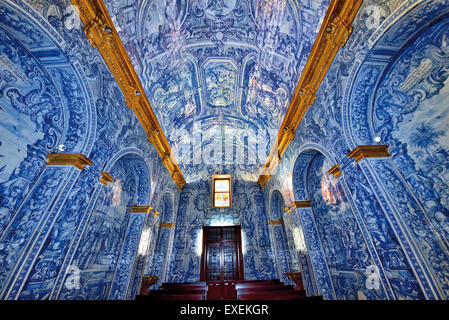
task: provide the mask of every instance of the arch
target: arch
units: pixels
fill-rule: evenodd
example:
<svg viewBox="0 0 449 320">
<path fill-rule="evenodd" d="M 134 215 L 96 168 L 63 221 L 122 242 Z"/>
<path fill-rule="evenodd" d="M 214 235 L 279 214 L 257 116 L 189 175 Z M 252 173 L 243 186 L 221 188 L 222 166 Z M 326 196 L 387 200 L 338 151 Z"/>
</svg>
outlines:
<svg viewBox="0 0 449 320">
<path fill-rule="evenodd" d="M 413 6 L 406 2 L 397 10 L 397 14 L 386 19 L 378 29 L 370 38 L 362 50 L 363 54 L 359 56 L 348 78 L 348 84 L 345 91 L 343 105 L 342 118 L 343 128 L 349 149 L 354 149 L 357 145 L 373 144 L 378 133 L 373 122 L 373 111 L 378 88 L 390 69 L 405 50 L 434 25 L 449 17 L 449 8 L 446 3 L 433 0 L 431 1 L 416 1 L 417 5 Z M 382 137 L 382 142 L 388 142 Z"/>
<path fill-rule="evenodd" d="M 338 163 L 335 156 L 328 150 L 322 146 L 318 144 L 314 143 L 307 143 L 298 148 L 296 159 L 293 163 L 293 167 L 289 170 L 292 172 L 292 180 L 293 196 L 296 201 L 308 200 L 308 196 L 306 188 L 306 175 L 308 167 L 312 158 L 319 154 L 322 154 L 332 166 Z"/>
<path fill-rule="evenodd" d="M 375 138 L 388 146 L 390 157 L 383 160 L 379 159 L 360 164 L 372 172 L 373 180 L 377 180 L 374 187 L 390 197 L 382 199 L 393 211 L 385 210 L 396 236 L 401 239 L 402 246 L 412 248 L 409 255 L 413 257 L 414 252 L 419 252 L 418 261 L 411 264 L 415 271 L 423 265 L 424 272 L 414 271 L 418 279 L 425 272 L 431 281 L 421 280 L 422 288 L 427 298 L 448 296 L 447 269 L 444 262 L 448 260 L 449 236 L 449 172 L 448 167 L 449 141 L 448 137 L 449 105 L 449 58 L 447 42 L 449 25 L 449 2 L 427 1 L 416 1 L 414 6 L 410 7 L 405 4 L 398 11 L 398 16 L 383 23 L 379 31 L 373 35 L 364 50 L 364 54 L 350 73 L 343 103 L 343 127 L 349 148 L 365 144 L 375 144 Z M 402 236 L 403 229 L 411 233 L 411 241 Z"/>
<path fill-rule="evenodd" d="M 41 145 L 51 151 L 60 144 L 64 144 L 64 152 L 79 152 L 88 155 L 92 149 L 96 133 L 96 112 L 92 93 L 87 85 L 88 81 L 78 61 L 69 59 L 71 49 L 67 45 L 66 41 L 48 21 L 34 11 L 30 5 L 22 1 L 11 1 L 15 4 L 2 0 L 0 2 L 3 8 L 1 28 L 11 36 L 19 40 L 15 45 L 23 48 L 28 53 L 43 50 L 38 54 L 30 54 L 15 58 L 14 61 L 22 61 L 32 56 L 48 78 L 50 83 L 54 88 L 47 91 L 51 94 L 59 98 L 59 104 L 53 104 L 53 108 L 62 106 L 62 113 L 69 118 L 63 120 L 63 125 L 57 129 L 50 126 L 59 120 L 53 112 L 47 117 L 42 116 L 32 120 L 36 122 L 45 119 L 47 128 L 43 128 L 49 134 L 54 135 L 58 133 L 59 139 L 51 145 Z M 41 100 L 39 106 L 42 112 L 46 111 Z M 56 59 L 57 63 L 48 62 L 50 57 Z M 71 82 L 70 89 L 64 87 L 69 81 Z M 19 89 L 21 96 L 26 86 Z M 31 98 L 21 100 L 31 103 Z M 31 73 L 35 78 L 39 73 Z M 6 95 L 5 87 L 1 89 Z M 45 92 L 45 86 L 40 93 Z M 83 118 L 78 116 L 83 113 Z M 26 80 L 24 84 L 30 84 Z M 36 96 L 31 97 L 36 100 Z"/>
<path fill-rule="evenodd" d="M 313 272 L 309 272 L 307 282 L 315 280 L 321 292 L 325 291 L 336 299 L 384 299 L 386 294 L 382 285 L 374 290 L 369 290 L 365 285 L 365 269 L 375 263 L 365 239 L 361 234 L 361 230 L 352 208 L 352 203 L 347 198 L 341 182 L 327 172 L 333 165 L 328 155 L 324 155 L 317 147 L 305 146 L 301 150 L 295 162 L 292 177 L 295 200 L 311 200 L 312 204 L 311 208 L 298 209 L 302 227 L 307 245 L 307 250 L 312 261 Z M 306 261 L 302 259 L 301 263 L 308 269 Z"/>
<path fill-rule="evenodd" d="M 71 167 L 46 167 L 47 154 L 51 152 L 75 152 L 88 156 L 92 149 L 96 134 L 96 111 L 86 75 L 61 34 L 26 2 L 17 0 L 7 1 L 1 0 L 0 24 L 2 61 L 0 68 L 2 72 L 0 83 L 0 141 L 0 221 L 1 247 L 14 249 L 0 250 L 8 263 L 4 265 L 0 280 L 1 294 L 4 298 L 18 296 L 21 285 L 17 280 L 25 280 L 31 270 L 27 269 L 34 263 L 45 238 L 41 237 L 54 222 L 59 210 L 55 203 L 62 204 L 65 200 L 69 189 L 80 173 L 78 169 Z M 15 239 L 12 233 L 20 233 L 22 237 Z M 36 239 L 30 236 L 36 234 Z"/>
<path fill-rule="evenodd" d="M 156 208 L 161 214 L 160 217 L 161 215 L 160 221 L 163 222 L 173 222 L 174 216 L 174 204 L 173 193 L 169 191 L 165 191 L 159 196 Z"/>
<path fill-rule="evenodd" d="M 17 214 L 21 202 L 25 200 L 26 194 L 33 192 L 40 176 L 45 180 L 44 172 L 47 153 L 57 151 L 61 148 L 66 152 L 80 152 L 87 156 L 92 149 L 96 128 L 96 114 L 91 92 L 87 86 L 88 81 L 76 62 L 67 59 L 66 43 L 48 22 L 33 11 L 26 2 L 18 1 L 14 4 L 2 0 L 0 3 L 2 7 L 0 29 L 2 36 L 1 49 L 3 58 L 2 69 L 11 76 L 1 78 L 0 100 L 2 107 L 0 111 L 1 134 L 0 155 L 0 191 L 2 208 L 0 212 L 0 234 Z M 52 59 L 56 59 L 58 63 L 51 63 Z"/>
<path fill-rule="evenodd" d="M 131 241 L 130 246 L 137 246 L 136 232 L 127 233 L 129 227 L 135 228 L 136 219 L 131 220 L 131 206 L 135 204 L 138 194 L 138 188 L 139 178 L 133 168 L 132 162 L 134 159 L 129 153 L 122 156 L 112 164 L 108 171 L 114 178 L 113 182 L 106 185 L 100 192 L 93 211 L 88 219 L 86 227 L 79 240 L 71 264 L 77 266 L 81 271 L 80 288 L 69 290 L 64 286 L 59 295 L 58 299 L 107 299 L 113 287 L 116 271 L 120 264 L 119 258 L 122 252 L 122 243 Z M 135 225 L 128 226 L 130 221 Z"/>
<path fill-rule="evenodd" d="M 149 163 L 144 157 L 143 151 L 137 148 L 132 147 L 128 147 L 121 150 L 114 154 L 105 165 L 103 171 L 108 172 L 112 169 L 117 162 L 122 159 L 127 159 L 130 163 L 133 170 L 134 170 L 137 181 L 136 188 L 137 192 L 137 196 L 135 205 L 148 205 L 150 201 L 151 189 L 151 168 Z"/>
</svg>

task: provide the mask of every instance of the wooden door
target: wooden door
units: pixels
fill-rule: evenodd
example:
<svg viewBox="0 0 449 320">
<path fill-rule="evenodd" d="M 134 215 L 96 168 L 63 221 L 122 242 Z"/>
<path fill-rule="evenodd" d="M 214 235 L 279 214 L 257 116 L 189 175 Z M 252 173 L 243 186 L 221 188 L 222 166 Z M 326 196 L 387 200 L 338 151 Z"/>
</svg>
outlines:
<svg viewBox="0 0 449 320">
<path fill-rule="evenodd" d="M 235 285 L 236 281 L 243 279 L 243 258 L 241 246 L 241 226 L 227 226 L 225 227 L 203 227 L 203 250 L 201 262 L 201 281 L 207 281 L 209 288 L 208 299 L 236 299 Z"/>
</svg>

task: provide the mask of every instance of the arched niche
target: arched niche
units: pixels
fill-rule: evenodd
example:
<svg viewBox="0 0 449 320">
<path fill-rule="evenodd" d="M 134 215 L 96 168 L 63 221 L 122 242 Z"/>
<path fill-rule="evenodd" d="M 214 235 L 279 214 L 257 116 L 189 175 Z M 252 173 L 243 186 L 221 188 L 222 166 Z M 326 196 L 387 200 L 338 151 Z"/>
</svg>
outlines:
<svg viewBox="0 0 449 320">
<path fill-rule="evenodd" d="M 359 226 L 341 183 L 327 172 L 333 165 L 329 157 L 324 155 L 325 150 L 306 148 L 300 153 L 295 162 L 292 178 L 293 182 L 293 189 L 296 201 L 310 200 L 311 208 L 298 208 L 308 253 L 313 272 L 309 272 L 309 277 L 306 281 L 315 281 L 319 294 L 324 296 L 328 299 L 351 300 L 378 299 L 385 299 L 385 292 L 381 283 L 377 288 L 368 288 L 365 282 L 367 278 L 366 274 L 368 269 L 375 264 Z"/>
<path fill-rule="evenodd" d="M 109 173 L 118 161 L 126 161 L 130 166 L 136 178 L 136 200 L 135 205 L 149 205 L 151 199 L 150 198 L 152 190 L 151 181 L 151 174 L 150 176 L 151 169 L 150 165 L 146 159 L 144 158 L 144 154 L 142 150 L 133 147 L 129 147 L 121 150 L 112 156 L 102 170 Z"/>
<path fill-rule="evenodd" d="M 284 198 L 278 190 L 274 190 L 271 195 L 270 207 L 271 213 L 272 228 L 276 258 L 278 268 L 279 276 L 284 281 L 290 281 L 286 279 L 286 273 L 291 271 L 291 259 L 284 217 L 284 208 L 286 207 Z M 279 224 L 275 223 L 279 221 Z"/>
<path fill-rule="evenodd" d="M 159 201 L 159 205 L 158 207 L 161 212 L 162 216 L 162 220 L 161 221 L 166 223 L 173 222 L 174 215 L 173 200 L 173 195 L 170 193 L 164 193 L 160 200 Z"/>
<path fill-rule="evenodd" d="M 274 190 L 271 195 L 271 219 L 275 220 L 279 220 L 283 219 L 283 208 L 285 208 L 285 202 L 284 198 L 281 193 L 277 190 Z"/>
<path fill-rule="evenodd" d="M 110 295 L 126 295 L 127 281 L 133 271 L 129 266 L 134 266 L 135 255 L 139 241 L 139 235 L 142 230 L 143 221 L 138 221 L 131 218 L 131 207 L 137 204 L 147 205 L 150 192 L 149 177 L 149 171 L 145 161 L 138 153 L 127 151 L 117 153 L 105 167 L 114 179 L 101 189 L 92 212 L 89 217 L 87 224 L 76 246 L 71 265 L 76 267 L 80 277 L 78 287 L 63 286 L 59 295 L 58 299 L 76 299 L 101 300 L 110 298 Z M 119 256 L 121 260 L 129 259 L 128 267 L 123 265 L 119 262 Z M 122 271 L 122 267 L 125 273 L 123 276 L 125 283 L 121 283 L 123 279 L 116 278 Z M 124 293 L 118 292 L 125 289 Z"/>
<path fill-rule="evenodd" d="M 436 1 L 421 1 L 423 2 L 404 14 L 396 21 L 385 21 L 372 38 L 367 41 L 370 45 L 362 59 L 355 67 L 350 74 L 350 83 L 347 88 L 347 93 L 344 98 L 343 123 L 348 143 L 350 148 L 360 145 L 374 144 L 376 136 L 381 138 L 380 142 L 389 144 L 391 154 L 401 152 L 400 143 L 394 133 L 403 125 L 407 124 L 416 113 L 423 108 L 423 104 L 428 107 L 436 102 L 431 100 L 445 93 L 444 89 L 447 78 L 447 20 L 449 16 L 449 8 L 443 3 Z"/>
<path fill-rule="evenodd" d="M 22 1 L 1 1 L 0 3 L 0 57 L 0 254 L 6 263 L 2 263 L 2 272 L 0 276 L 0 296 L 4 299 L 17 299 L 25 283 L 26 277 L 33 273 L 29 268 L 43 256 L 39 252 L 47 238 L 48 227 L 57 225 L 56 221 L 70 188 L 80 175 L 89 176 L 89 170 L 81 171 L 72 166 L 45 166 L 48 152 L 80 153 L 88 157 L 93 147 L 96 128 L 96 112 L 86 75 L 64 39 L 52 25 L 30 7 L 29 3 Z M 39 292 L 43 285 L 35 283 L 27 298 L 32 297 L 39 298 L 48 294 L 48 290 L 55 273 L 54 269 L 46 274 L 45 293 Z M 40 263 L 39 267 L 49 270 L 61 262 L 53 256 L 50 263 Z M 70 238 L 67 234 L 73 230 L 69 227 L 62 237 Z M 66 217 L 73 222 L 72 216 L 67 213 Z M 43 278 L 35 277 L 39 283 Z M 55 14 L 49 11 L 48 15 Z"/>
<path fill-rule="evenodd" d="M 449 124 L 449 8 L 446 3 L 435 1 L 417 1 L 416 5 L 404 12 L 401 7 L 393 21 L 385 21 L 373 37 L 367 41 L 370 45 L 363 51 L 367 52 L 349 75 L 350 80 L 345 97 L 343 112 L 343 126 L 350 150 L 359 145 L 386 144 L 390 155 L 389 159 L 374 159 L 367 164 L 360 164 L 371 167 L 382 191 L 390 196 L 384 201 L 390 205 L 403 222 L 402 227 L 393 226 L 397 235 L 404 229 L 412 232 L 414 250 L 419 251 L 428 272 L 433 274 L 431 285 L 422 285 L 429 297 L 442 297 L 448 295 L 449 289 L 447 282 L 447 265 L 449 242 Z"/>
<path fill-rule="evenodd" d="M 31 10 L 26 2 L 20 2 L 17 6 L 5 1 L 1 1 L 0 36 L 2 40 L 0 44 L 0 106 L 0 234 L 19 211 L 18 209 L 27 194 L 33 192 L 33 186 L 40 175 L 44 179 L 52 179 L 43 174 L 48 152 L 70 152 L 81 153 L 88 156 L 92 148 L 96 122 L 96 114 L 90 91 L 86 85 L 88 81 L 78 65 L 69 58 L 65 42 L 49 23 L 38 15 L 30 15 Z M 59 174 L 62 180 L 63 175 Z"/>
<path fill-rule="evenodd" d="M 152 264 L 153 269 L 151 274 L 160 277 L 156 286 L 165 281 L 166 276 L 168 269 L 170 257 L 174 226 L 168 225 L 173 223 L 174 216 L 173 199 L 172 194 L 167 192 L 163 194 L 159 201 L 159 203 L 157 207 L 160 212 L 161 216 L 158 233 L 156 241 L 155 249 Z"/>
</svg>

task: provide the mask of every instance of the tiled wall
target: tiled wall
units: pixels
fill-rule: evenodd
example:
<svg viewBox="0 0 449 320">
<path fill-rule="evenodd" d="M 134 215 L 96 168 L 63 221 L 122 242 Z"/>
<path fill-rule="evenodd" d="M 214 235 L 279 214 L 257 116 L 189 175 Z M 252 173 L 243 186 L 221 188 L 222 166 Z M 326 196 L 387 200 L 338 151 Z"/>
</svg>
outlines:
<svg viewBox="0 0 449 320">
<path fill-rule="evenodd" d="M 141 231 L 151 225 L 152 215 L 130 212 L 131 205 L 152 205 L 157 211 L 158 196 L 165 192 L 171 193 L 177 205 L 178 190 L 132 111 L 126 106 L 121 92 L 98 52 L 87 40 L 80 24 L 73 24 L 70 13 L 71 1 L 0 1 L 0 20 L 1 47 L 0 73 L 1 101 L 0 115 L 0 298 L 5 299 L 54 299 L 63 298 L 84 299 L 129 298 L 135 295 L 143 268 L 142 263 L 133 265 L 146 257 L 146 247 L 138 252 Z M 94 163 L 80 170 L 72 166 L 45 166 L 48 152 L 80 152 Z M 116 180 L 104 187 L 99 181 L 102 170 L 110 173 Z"/>
<path fill-rule="evenodd" d="M 352 34 L 335 58 L 318 91 L 314 105 L 307 112 L 283 158 L 264 190 L 242 174 L 247 168 L 199 163 L 180 165 L 189 182 L 180 194 L 132 111 L 125 105 L 122 93 L 96 49 L 90 45 L 80 25 L 71 23 L 71 1 L 0 0 L 0 230 L 0 299 L 132 299 L 139 287 L 141 275 L 155 273 L 166 281 L 199 281 L 202 226 L 234 224 L 242 226 L 245 279 L 283 278 L 285 271 L 301 269 L 307 293 L 330 299 L 445 299 L 449 298 L 448 183 L 448 26 L 449 1 L 364 1 L 353 25 Z M 196 16 L 186 22 L 187 30 L 199 31 L 177 39 L 181 46 L 173 48 L 155 33 L 147 32 L 143 49 L 128 40 L 155 24 L 137 27 L 131 23 L 137 17 L 135 2 L 107 1 L 134 65 L 145 84 L 165 131 L 174 144 L 182 125 L 201 118 L 205 127 L 235 119 L 237 128 L 276 128 L 306 58 L 328 2 L 305 1 L 301 13 L 304 42 L 292 40 L 300 34 L 286 32 L 284 40 L 296 46 L 297 59 L 288 59 L 282 81 L 269 70 L 258 72 L 254 61 L 267 62 L 267 41 L 247 33 L 246 38 L 252 46 L 225 50 L 218 33 L 209 34 L 201 26 L 208 18 L 198 9 Z M 211 174 L 233 173 L 233 206 L 229 209 L 211 208 Z M 82 170 L 67 166 L 45 166 L 48 152 L 78 152 L 94 162 Z M 357 162 L 346 155 L 357 146 L 378 143 L 388 145 L 390 156 Z M 253 75 L 269 87 L 259 90 L 255 104 L 242 103 L 251 93 L 241 90 Z M 232 18 L 251 29 L 248 12 L 255 2 L 240 0 Z M 200 36 L 216 38 L 210 50 L 190 47 L 191 53 L 182 48 L 183 41 L 201 40 Z M 224 101 L 214 94 L 217 73 L 229 80 Z M 131 214 L 130 205 L 152 205 L 161 215 Z M 312 200 L 312 207 L 282 212 L 282 207 L 296 200 Z M 283 97 L 271 111 L 262 106 L 273 90 Z M 161 64 L 164 49 L 172 53 L 173 63 L 183 54 L 183 66 Z M 101 171 L 108 171 L 116 180 L 104 187 L 99 181 Z M 339 163 L 342 174 L 336 181 L 326 171 Z M 160 222 L 175 222 L 173 229 L 160 228 Z M 240 36 L 237 30 L 222 32 L 223 37 Z M 268 224 L 269 219 L 282 219 L 283 227 Z M 288 4 L 289 15 L 295 16 L 296 5 Z M 213 69 L 207 62 L 220 57 Z M 185 2 L 178 1 L 181 16 Z M 215 143 L 205 139 L 204 148 Z M 199 87 L 205 90 L 200 98 Z"/>
<path fill-rule="evenodd" d="M 296 132 L 295 139 L 289 146 L 280 165 L 265 188 L 266 197 L 274 190 L 280 190 L 286 201 L 312 200 L 312 208 L 295 209 L 285 220 L 287 229 L 293 229 L 301 225 L 304 237 L 296 247 L 300 252 L 302 269 L 309 294 L 319 293 L 328 299 L 447 299 L 449 292 L 447 286 L 447 262 L 449 258 L 445 232 L 448 213 L 446 171 L 448 119 L 447 88 L 447 16 L 449 5 L 447 1 L 365 1 L 354 21 L 352 34 L 345 46 L 340 49 L 318 91 L 315 103 L 307 112 Z M 389 157 L 367 158 L 357 162 L 347 156 L 357 145 L 388 144 Z M 326 172 L 338 163 L 342 173 L 329 196 L 328 182 L 335 178 Z M 373 277 L 379 281 L 380 289 L 366 289 L 373 287 Z M 342 202 L 332 200 L 337 193 L 343 196 Z M 352 272 L 359 268 L 358 277 Z M 338 233 L 342 235 L 336 239 L 332 238 Z M 354 276 L 360 280 L 350 279 Z"/>
<path fill-rule="evenodd" d="M 181 193 L 176 226 L 168 280 L 174 282 L 200 281 L 200 262 L 202 241 L 201 232 L 203 226 L 238 225 L 242 226 L 242 244 L 244 264 L 244 279 L 272 279 L 278 277 L 274 263 L 274 258 L 270 242 L 269 227 L 264 205 L 262 193 L 257 183 L 238 180 L 232 180 L 232 208 L 212 208 L 211 177 L 209 179 L 200 183 L 186 185 Z"/>
</svg>

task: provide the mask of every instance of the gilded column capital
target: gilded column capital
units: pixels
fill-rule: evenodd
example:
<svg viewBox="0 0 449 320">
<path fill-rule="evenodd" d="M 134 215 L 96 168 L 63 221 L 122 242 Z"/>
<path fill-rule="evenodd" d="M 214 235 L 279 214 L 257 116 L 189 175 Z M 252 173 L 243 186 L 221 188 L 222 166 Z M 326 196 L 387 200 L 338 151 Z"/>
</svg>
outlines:
<svg viewBox="0 0 449 320">
<path fill-rule="evenodd" d="M 265 175 L 260 175 L 258 181 L 257 181 L 261 189 L 264 190 L 264 188 L 266 184 L 271 177 L 271 175 L 263 174 Z"/>
<path fill-rule="evenodd" d="M 135 205 L 131 207 L 131 212 L 136 213 L 150 213 L 151 210 L 153 210 L 153 207 L 149 206 L 143 206 Z"/>
<path fill-rule="evenodd" d="M 269 220 L 269 224 L 272 225 L 281 225 L 284 223 L 280 220 Z"/>
<path fill-rule="evenodd" d="M 386 145 L 363 145 L 357 147 L 353 150 L 346 156 L 349 158 L 353 158 L 358 162 L 365 158 L 389 157 L 390 155 L 388 151 L 388 146 Z"/>
<path fill-rule="evenodd" d="M 328 170 L 328 173 L 334 175 L 335 178 L 338 178 L 341 174 L 340 166 L 341 165 L 337 164 L 336 165 L 332 167 L 332 168 Z"/>
<path fill-rule="evenodd" d="M 45 164 L 48 166 L 74 166 L 79 169 L 83 170 L 85 165 L 91 165 L 94 163 L 88 158 L 80 153 L 48 153 L 47 156 L 48 162 Z"/>
<path fill-rule="evenodd" d="M 155 218 L 161 213 L 155 210 L 153 213 L 153 218 Z"/>
<path fill-rule="evenodd" d="M 297 208 L 307 208 L 312 206 L 312 202 L 309 200 L 303 200 L 299 201 L 295 201 L 290 204 L 291 207 L 296 209 Z"/>
<path fill-rule="evenodd" d="M 175 225 L 175 223 L 161 223 L 161 228 L 166 228 L 170 229 L 174 227 Z"/>
<path fill-rule="evenodd" d="M 101 183 L 106 186 L 107 184 L 108 183 L 114 181 L 114 179 L 109 173 L 105 172 L 101 172 L 100 183 Z"/>
</svg>

